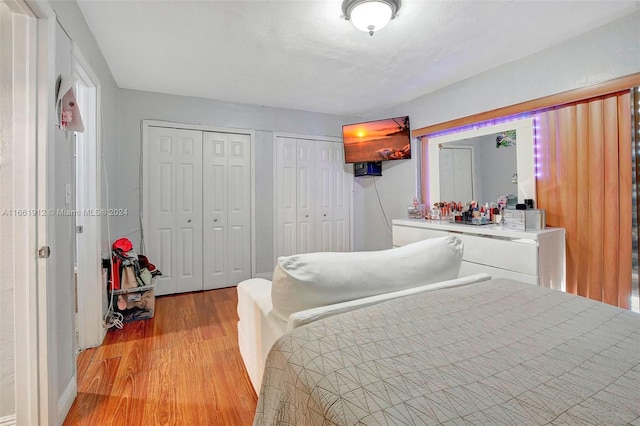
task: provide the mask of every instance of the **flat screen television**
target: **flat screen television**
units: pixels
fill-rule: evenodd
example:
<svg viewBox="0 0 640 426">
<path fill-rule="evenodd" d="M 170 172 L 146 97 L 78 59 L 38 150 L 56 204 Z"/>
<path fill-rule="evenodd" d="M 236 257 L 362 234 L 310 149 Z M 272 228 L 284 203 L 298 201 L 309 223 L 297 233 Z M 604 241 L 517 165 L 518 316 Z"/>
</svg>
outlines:
<svg viewBox="0 0 640 426">
<path fill-rule="evenodd" d="M 342 129 L 345 157 L 345 163 L 377 162 L 390 160 L 411 159 L 411 142 L 409 116 L 402 116 L 393 118 L 344 125 Z"/>
</svg>

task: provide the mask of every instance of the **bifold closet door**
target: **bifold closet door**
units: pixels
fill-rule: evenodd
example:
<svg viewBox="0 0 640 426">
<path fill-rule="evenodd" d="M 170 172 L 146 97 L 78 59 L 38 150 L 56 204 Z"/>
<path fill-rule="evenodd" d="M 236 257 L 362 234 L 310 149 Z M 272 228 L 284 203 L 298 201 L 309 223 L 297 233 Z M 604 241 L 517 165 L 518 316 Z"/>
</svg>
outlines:
<svg viewBox="0 0 640 426">
<path fill-rule="evenodd" d="M 334 243 L 334 251 L 345 252 L 351 250 L 351 238 L 350 229 L 351 217 L 350 213 L 351 209 L 351 184 L 353 177 L 352 164 L 346 165 L 344 161 L 344 150 L 342 144 L 336 143 L 332 144 L 333 156 L 333 166 L 332 170 L 333 176 L 332 184 L 333 188 L 333 226 L 332 231 Z"/>
<path fill-rule="evenodd" d="M 318 141 L 314 143 L 316 156 L 316 165 L 315 192 L 315 228 L 316 240 L 315 251 L 336 251 L 336 246 L 334 216 L 334 210 L 336 190 L 334 168 L 336 154 L 334 148 L 335 143 Z"/>
<path fill-rule="evenodd" d="M 316 251 L 317 219 L 319 215 L 317 209 L 317 199 L 318 195 L 316 189 L 318 177 L 316 166 L 315 151 L 315 141 L 300 139 L 278 137 L 276 151 L 277 160 L 276 175 L 276 209 L 275 213 L 277 225 L 276 234 L 276 256 L 283 256 Z"/>
<path fill-rule="evenodd" d="M 203 218 L 204 222 L 203 245 L 204 271 L 204 290 L 231 286 L 251 277 L 250 238 L 250 135 L 203 132 Z"/>
<path fill-rule="evenodd" d="M 348 172 L 345 172 L 344 155 L 342 144 L 323 141 L 314 141 L 315 173 L 313 192 L 315 201 L 315 251 L 350 251 L 350 234 L 349 230 L 350 212 L 350 194 L 347 180 Z"/>
<path fill-rule="evenodd" d="M 158 127 L 149 127 L 148 138 L 148 204 L 149 232 L 145 237 L 147 254 L 152 263 L 156 264 L 163 273 L 156 281 L 156 295 L 202 290 L 202 132 Z"/>
<path fill-rule="evenodd" d="M 333 142 L 313 141 L 315 162 L 314 167 L 313 188 L 309 189 L 314 195 L 314 224 L 315 238 L 314 251 L 349 251 L 350 247 L 349 241 L 350 237 L 349 229 L 350 213 L 350 197 L 348 181 L 349 173 L 345 171 L 343 144 Z"/>
<path fill-rule="evenodd" d="M 315 159 L 315 141 L 296 139 L 297 153 L 297 178 L 296 199 L 297 203 L 296 217 L 297 221 L 296 232 L 296 253 L 306 253 L 316 251 L 316 239 L 318 216 L 316 206 L 318 194 L 315 190 L 317 185 L 317 180 L 319 177 L 317 173 Z"/>
<path fill-rule="evenodd" d="M 275 217 L 276 227 L 274 236 L 275 242 L 275 256 L 288 256 L 297 253 L 297 160 L 297 144 L 296 139 L 291 138 L 277 137 L 276 142 L 275 192 Z"/>
<path fill-rule="evenodd" d="M 345 170 L 343 147 L 341 143 L 318 140 L 277 137 L 275 159 L 275 215 L 276 219 L 275 240 L 275 257 L 293 254 L 322 251 L 350 251 L 350 180 L 351 174 Z"/>
</svg>

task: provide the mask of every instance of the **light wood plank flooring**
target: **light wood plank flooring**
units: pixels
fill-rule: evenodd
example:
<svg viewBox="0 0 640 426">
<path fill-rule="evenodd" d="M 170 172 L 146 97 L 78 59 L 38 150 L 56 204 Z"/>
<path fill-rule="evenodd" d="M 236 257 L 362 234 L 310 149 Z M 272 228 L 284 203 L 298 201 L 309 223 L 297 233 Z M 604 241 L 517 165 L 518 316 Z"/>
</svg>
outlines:
<svg viewBox="0 0 640 426">
<path fill-rule="evenodd" d="M 257 398 L 243 365 L 237 344 L 237 295 L 235 287 L 156 298 L 155 318 L 126 323 L 122 330 L 113 329 L 108 332 L 104 342 L 100 347 L 83 351 L 78 358 L 78 394 L 63 425 L 251 425 L 257 402 Z"/>
</svg>

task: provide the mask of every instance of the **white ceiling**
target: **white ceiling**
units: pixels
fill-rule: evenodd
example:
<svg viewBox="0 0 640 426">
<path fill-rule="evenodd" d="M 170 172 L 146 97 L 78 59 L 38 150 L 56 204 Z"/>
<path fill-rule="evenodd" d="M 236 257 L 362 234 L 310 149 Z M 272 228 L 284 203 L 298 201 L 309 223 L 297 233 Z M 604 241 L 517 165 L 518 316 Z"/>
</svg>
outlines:
<svg viewBox="0 0 640 426">
<path fill-rule="evenodd" d="M 443 87 L 536 52 L 603 25 L 639 9 L 639 1 L 453 1 L 403 0 L 397 18 L 372 37 L 355 29 L 342 15 L 341 0 L 254 0 L 200 1 L 184 0 L 108 1 L 78 0 L 79 7 L 96 39 L 119 87 L 123 88 L 336 114 L 363 116 L 410 100 Z"/>
</svg>

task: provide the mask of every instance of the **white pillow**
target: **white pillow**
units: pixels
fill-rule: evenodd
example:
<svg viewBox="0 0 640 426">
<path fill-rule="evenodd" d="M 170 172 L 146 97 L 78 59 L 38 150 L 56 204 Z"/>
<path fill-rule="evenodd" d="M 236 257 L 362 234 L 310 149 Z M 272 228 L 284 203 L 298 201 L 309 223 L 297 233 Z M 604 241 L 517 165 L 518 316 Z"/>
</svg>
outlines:
<svg viewBox="0 0 640 426">
<path fill-rule="evenodd" d="M 279 258 L 273 275 L 271 295 L 274 315 L 286 321 L 292 313 L 308 309 L 414 287 L 457 278 L 463 254 L 463 242 L 454 235 L 440 238 L 428 239 L 396 248 L 380 251 L 358 252 L 331 252 L 311 253 L 288 256 Z"/>
</svg>

